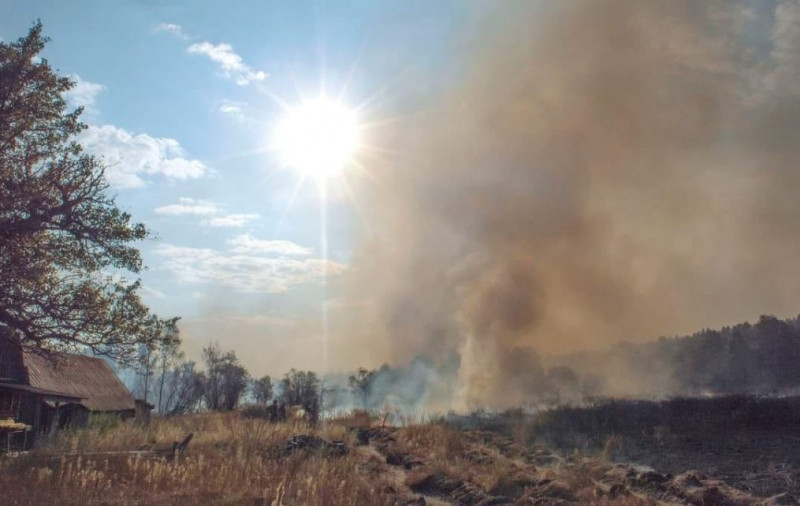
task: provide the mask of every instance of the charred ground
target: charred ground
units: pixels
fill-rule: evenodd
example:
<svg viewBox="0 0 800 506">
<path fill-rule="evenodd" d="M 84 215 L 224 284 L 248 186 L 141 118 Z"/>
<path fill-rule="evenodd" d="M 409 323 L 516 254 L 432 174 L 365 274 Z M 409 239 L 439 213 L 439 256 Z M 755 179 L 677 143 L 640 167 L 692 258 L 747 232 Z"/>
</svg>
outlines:
<svg viewBox="0 0 800 506">
<path fill-rule="evenodd" d="M 678 474 L 692 472 L 713 476 L 743 491 L 759 496 L 767 496 L 787 492 L 797 495 L 800 489 L 800 397 L 768 398 L 740 395 L 710 398 L 680 398 L 661 401 L 631 400 L 608 400 L 584 407 L 562 407 L 531 415 L 513 409 L 500 416 L 477 416 L 454 419 L 455 426 L 481 428 L 558 450 L 564 454 L 579 453 L 583 455 L 602 457 L 614 462 L 645 466 L 664 473 Z"/>
</svg>

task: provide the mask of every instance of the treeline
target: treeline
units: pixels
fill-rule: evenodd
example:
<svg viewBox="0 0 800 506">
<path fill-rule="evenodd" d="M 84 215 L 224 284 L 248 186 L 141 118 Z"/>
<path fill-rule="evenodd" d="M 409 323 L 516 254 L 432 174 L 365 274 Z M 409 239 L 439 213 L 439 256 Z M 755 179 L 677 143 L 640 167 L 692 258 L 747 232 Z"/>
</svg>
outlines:
<svg viewBox="0 0 800 506">
<path fill-rule="evenodd" d="M 323 389 L 321 381 L 314 372 L 291 370 L 275 383 L 269 375 L 253 378 L 240 362 L 234 351 L 223 351 L 216 342 L 203 349 L 201 365 L 186 359 L 177 336 L 177 329 L 172 327 L 175 337 L 166 345 L 158 347 L 142 347 L 137 364 L 133 369 L 134 379 L 133 391 L 136 396 L 152 404 L 157 412 L 166 415 L 173 415 L 197 412 L 202 410 L 227 411 L 235 409 L 244 403 L 254 403 L 266 406 L 269 402 L 279 402 L 288 406 L 297 405 L 303 406 L 310 420 L 316 421 L 320 415 Z"/>
<path fill-rule="evenodd" d="M 576 371 L 583 383 L 592 385 L 595 394 L 622 394 L 626 393 L 659 395 L 780 394 L 800 388 L 800 317 L 782 320 L 770 315 L 762 315 L 756 324 L 742 323 L 717 330 L 706 329 L 687 336 L 663 338 L 651 343 L 637 344 L 626 343 L 617 345 L 604 352 L 575 354 L 557 358 L 551 362 Z"/>
<path fill-rule="evenodd" d="M 766 395 L 786 393 L 800 388 L 800 318 L 781 320 L 773 316 L 762 316 L 756 324 L 744 323 L 716 330 L 707 329 L 688 336 L 665 338 L 642 344 L 621 343 L 604 352 L 587 352 L 543 359 L 532 350 L 525 349 L 524 385 L 509 385 L 526 391 L 526 404 L 545 405 L 575 405 L 592 398 L 615 396 L 659 397 L 740 394 Z M 253 379 L 232 351 L 222 351 L 216 343 L 204 348 L 201 365 L 185 360 L 177 338 L 166 341 L 173 343 L 154 349 L 143 349 L 137 369 L 135 394 L 146 399 L 162 414 L 176 414 L 206 410 L 231 410 L 245 403 L 266 405 L 271 402 L 302 406 L 312 420 L 316 420 L 322 411 L 341 409 L 388 409 L 411 410 L 439 405 L 446 409 L 457 390 L 458 360 L 435 364 L 421 356 L 400 368 L 384 365 L 377 369 L 359 369 L 353 373 L 320 377 L 313 372 L 292 370 L 275 382 L 269 375 Z"/>
<path fill-rule="evenodd" d="M 402 409 L 413 408 L 432 386 L 433 367 L 423 359 L 417 359 L 407 368 L 396 368 L 385 365 L 375 370 L 360 368 L 350 376 L 337 374 L 322 378 L 314 372 L 292 369 L 277 381 L 268 375 L 253 378 L 239 360 L 235 352 L 222 350 L 216 342 L 203 349 L 200 363 L 185 359 L 177 329 L 172 321 L 172 326 L 161 330 L 170 336 L 164 346 L 141 347 L 138 360 L 132 371 L 131 389 L 136 397 L 152 404 L 155 410 L 162 415 L 176 415 L 204 411 L 229 411 L 245 405 L 268 406 L 271 402 L 289 406 L 302 406 L 310 421 L 317 421 L 324 410 L 351 409 L 376 409 L 389 405 Z"/>
</svg>

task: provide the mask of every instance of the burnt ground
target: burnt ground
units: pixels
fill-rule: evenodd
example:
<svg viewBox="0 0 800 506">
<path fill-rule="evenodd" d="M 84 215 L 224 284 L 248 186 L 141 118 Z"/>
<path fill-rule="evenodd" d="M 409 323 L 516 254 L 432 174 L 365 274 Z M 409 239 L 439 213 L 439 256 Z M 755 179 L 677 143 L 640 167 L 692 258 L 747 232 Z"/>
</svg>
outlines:
<svg viewBox="0 0 800 506">
<path fill-rule="evenodd" d="M 374 482 L 383 484 L 380 492 L 385 503 L 399 506 L 412 504 L 517 505 L 616 504 L 625 505 L 688 504 L 698 506 L 729 506 L 798 504 L 793 497 L 786 494 L 768 499 L 738 490 L 718 478 L 694 470 L 674 475 L 627 463 L 616 464 L 605 459 L 572 452 L 560 454 L 540 445 L 523 445 L 511 438 L 494 431 L 476 429 L 457 431 L 443 427 L 421 426 L 422 427 L 357 429 L 358 446 L 354 448 L 354 454 L 359 455 L 361 473 Z"/>
<path fill-rule="evenodd" d="M 641 437 L 627 436 L 622 438 L 620 448 L 613 456 L 613 460 L 638 463 L 650 466 L 660 471 L 677 474 L 692 468 L 714 476 L 742 490 L 761 496 L 767 496 L 787 491 L 796 497 L 800 495 L 800 427 L 775 432 L 762 430 L 706 432 L 702 434 L 666 434 L 656 439 L 645 434 Z"/>
<path fill-rule="evenodd" d="M 526 435 L 533 440 L 564 452 L 578 451 L 585 454 L 604 455 L 614 461 L 648 466 L 662 473 L 679 474 L 691 470 L 715 477 L 741 490 L 757 496 L 766 497 L 785 492 L 800 498 L 800 398 L 758 398 L 741 396 L 701 399 L 676 399 L 659 402 L 637 401 L 612 401 L 585 408 L 564 408 L 534 416 L 523 423 L 530 426 Z M 510 416 L 502 432 L 519 431 L 520 417 Z"/>
</svg>

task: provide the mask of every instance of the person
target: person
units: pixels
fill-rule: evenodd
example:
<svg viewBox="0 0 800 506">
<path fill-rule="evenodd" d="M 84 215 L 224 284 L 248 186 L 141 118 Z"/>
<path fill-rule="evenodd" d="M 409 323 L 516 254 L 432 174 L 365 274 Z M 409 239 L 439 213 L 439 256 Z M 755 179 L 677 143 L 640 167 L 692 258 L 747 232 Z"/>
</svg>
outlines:
<svg viewBox="0 0 800 506">
<path fill-rule="evenodd" d="M 277 400 L 273 399 L 272 403 L 268 406 L 267 411 L 268 420 L 272 423 L 276 422 L 278 417 L 278 413 Z"/>
<path fill-rule="evenodd" d="M 279 403 L 278 406 L 278 421 L 283 422 L 287 421 L 286 420 L 286 408 L 285 403 Z"/>
</svg>

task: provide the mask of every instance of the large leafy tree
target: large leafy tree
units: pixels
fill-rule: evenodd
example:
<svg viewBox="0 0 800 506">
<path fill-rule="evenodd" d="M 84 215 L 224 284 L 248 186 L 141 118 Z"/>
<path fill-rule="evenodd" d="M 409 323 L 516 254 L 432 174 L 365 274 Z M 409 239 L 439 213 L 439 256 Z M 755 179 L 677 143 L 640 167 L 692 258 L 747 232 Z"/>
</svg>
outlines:
<svg viewBox="0 0 800 506">
<path fill-rule="evenodd" d="M 233 351 L 223 352 L 217 343 L 213 343 L 203 349 L 203 359 L 205 364 L 204 389 L 203 394 L 207 408 L 214 411 L 233 410 L 237 405 L 247 387 L 249 380 L 248 372 L 239 362 L 238 358 Z"/>
<path fill-rule="evenodd" d="M 70 78 L 60 76 L 40 54 L 48 39 L 43 37 L 41 23 L 36 23 L 25 37 L 10 43 L 0 43 L 0 334 L 16 339 L 22 346 L 42 352 L 62 350 L 91 351 L 123 360 L 132 357 L 141 345 L 155 346 L 163 336 L 137 294 L 139 280 L 128 280 L 143 268 L 140 253 L 133 243 L 146 239 L 148 232 L 144 225 L 132 222 L 129 214 L 119 208 L 109 193 L 102 161 L 84 152 L 75 137 L 87 127 L 78 119 L 83 109 L 68 111 L 63 95 L 75 85 Z"/>
</svg>

